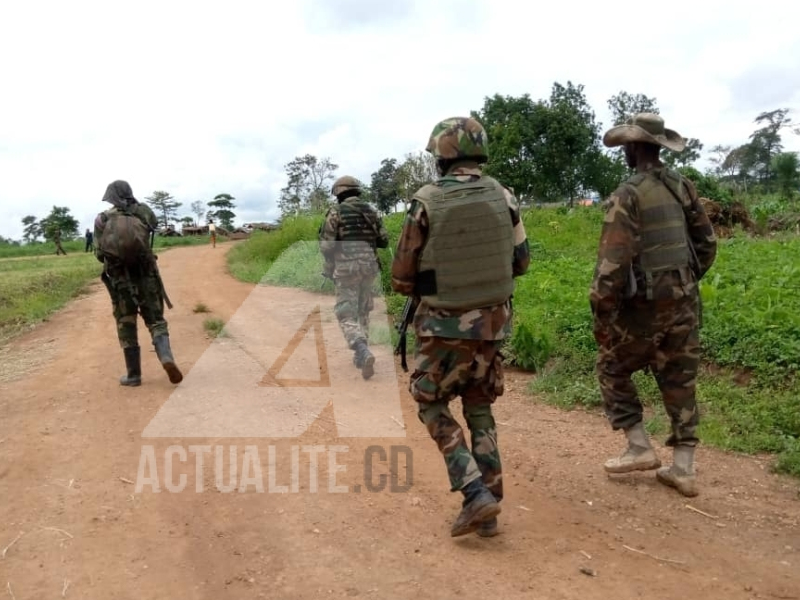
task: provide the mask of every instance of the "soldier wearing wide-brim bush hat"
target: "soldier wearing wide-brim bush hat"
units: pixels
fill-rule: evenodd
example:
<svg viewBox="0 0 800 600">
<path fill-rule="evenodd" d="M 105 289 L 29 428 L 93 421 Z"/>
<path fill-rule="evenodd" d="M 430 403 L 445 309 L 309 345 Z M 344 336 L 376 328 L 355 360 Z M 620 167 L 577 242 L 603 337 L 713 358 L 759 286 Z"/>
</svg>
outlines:
<svg viewBox="0 0 800 600">
<path fill-rule="evenodd" d="M 602 141 L 608 147 L 624 146 L 627 165 L 637 172 L 621 183 L 605 203 L 606 212 L 599 242 L 595 270 L 589 297 L 598 352 L 596 366 L 605 412 L 613 430 L 623 430 L 629 444 L 622 455 L 605 461 L 604 469 L 611 474 L 656 470 L 656 479 L 689 497 L 697 494 L 694 457 L 699 419 L 695 385 L 700 361 L 700 307 L 699 284 L 716 259 L 717 239 L 692 182 L 676 171 L 665 167 L 659 157 L 661 147 L 679 153 L 687 146 L 682 135 L 665 127 L 663 118 L 653 113 L 640 113 L 606 132 Z M 671 424 L 671 434 L 665 444 L 673 449 L 673 465 L 663 467 L 644 427 L 642 403 L 631 375 L 649 368 L 656 380 Z"/>
<path fill-rule="evenodd" d="M 656 113 L 639 113 L 627 119 L 627 123 L 613 127 L 606 132 L 603 138 L 604 145 L 608 147 L 616 147 L 631 143 L 640 142 L 661 146 L 675 152 L 682 152 L 686 146 L 686 141 L 678 132 L 665 127 L 665 121 Z"/>
</svg>

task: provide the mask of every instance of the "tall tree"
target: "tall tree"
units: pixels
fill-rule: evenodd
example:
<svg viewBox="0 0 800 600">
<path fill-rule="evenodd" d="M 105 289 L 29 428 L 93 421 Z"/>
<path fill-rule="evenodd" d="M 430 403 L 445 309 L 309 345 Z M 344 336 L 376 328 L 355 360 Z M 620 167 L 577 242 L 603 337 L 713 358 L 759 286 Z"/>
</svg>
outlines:
<svg viewBox="0 0 800 600">
<path fill-rule="evenodd" d="M 381 161 L 379 169 L 371 175 L 371 183 L 372 199 L 378 210 L 385 214 L 389 214 L 396 206 L 401 197 L 401 191 L 399 185 L 399 170 L 397 158 L 386 158 Z"/>
<path fill-rule="evenodd" d="M 488 139 L 489 160 L 485 168 L 486 172 L 514 189 L 521 203 L 529 203 L 541 187 L 534 159 L 543 145 L 542 132 L 544 125 L 548 118 L 547 106 L 540 101 L 534 102 L 528 93 L 518 98 L 496 94 L 485 98 L 483 107 L 478 111 L 471 111 L 471 116 L 479 120 L 486 130 Z"/>
<path fill-rule="evenodd" d="M 797 152 L 784 152 L 775 156 L 773 160 L 772 168 L 776 175 L 778 187 L 783 197 L 789 200 L 793 199 L 797 194 L 800 187 L 800 162 Z"/>
<path fill-rule="evenodd" d="M 399 166 L 397 170 L 397 189 L 403 201 L 407 208 L 411 198 L 421 187 L 434 181 L 438 178 L 438 173 L 436 169 L 436 162 L 432 155 L 426 152 L 407 153 L 403 161 Z"/>
<path fill-rule="evenodd" d="M 754 122 L 762 126 L 750 135 L 750 160 L 756 176 L 769 191 L 773 172 L 772 167 L 774 157 L 781 153 L 783 149 L 781 133 L 782 128 L 793 126 L 792 119 L 788 116 L 789 108 L 783 108 L 759 113 Z"/>
<path fill-rule="evenodd" d="M 595 151 L 598 147 L 599 139 L 599 126 L 595 120 L 595 115 L 586 98 L 583 85 L 575 85 L 569 80 L 566 85 L 554 82 L 548 106 L 549 113 L 544 133 L 547 143 L 537 160 L 540 164 L 542 174 L 547 181 L 551 190 L 561 198 L 566 198 L 571 206 L 578 195 L 587 189 L 592 171 L 596 166 Z"/>
<path fill-rule="evenodd" d="M 149 203 L 154 211 L 160 218 L 160 222 L 166 229 L 172 221 L 178 221 L 177 210 L 182 204 L 174 199 L 172 195 L 164 191 L 154 191 L 152 195 L 145 198 Z"/>
<path fill-rule="evenodd" d="M 34 243 L 43 233 L 42 227 L 35 216 L 29 215 L 22 218 L 23 229 L 23 238 L 26 243 Z"/>
<path fill-rule="evenodd" d="M 330 193 L 330 185 L 335 178 L 335 173 L 339 167 L 328 158 L 319 159 L 313 155 L 307 154 L 303 156 L 297 157 L 285 165 L 287 180 L 287 185 L 281 190 L 279 204 L 282 215 L 311 211 L 322 211 L 327 206 Z"/>
<path fill-rule="evenodd" d="M 703 145 L 697 138 L 687 138 L 684 150 L 680 152 L 674 152 L 668 151 L 664 153 L 663 158 L 664 163 L 671 167 L 685 167 L 692 166 L 700 158 Z"/>
<path fill-rule="evenodd" d="M 69 207 L 62 207 L 54 206 L 48 216 L 41 220 L 41 225 L 42 233 L 47 241 L 53 241 L 56 231 L 59 231 L 63 239 L 73 239 L 79 235 L 79 222 L 71 213 Z"/>
<path fill-rule="evenodd" d="M 214 199 L 208 202 L 208 207 L 211 209 L 208 214 L 212 217 L 218 220 L 221 226 L 229 230 L 233 229 L 233 220 L 236 215 L 232 210 L 235 206 L 234 202 L 235 198 L 229 194 L 225 193 L 216 195 Z"/>
<path fill-rule="evenodd" d="M 197 226 L 202 221 L 204 216 L 206 213 L 206 204 L 202 201 L 198 200 L 191 203 L 190 208 L 191 211 L 195 217 L 194 224 Z"/>
</svg>

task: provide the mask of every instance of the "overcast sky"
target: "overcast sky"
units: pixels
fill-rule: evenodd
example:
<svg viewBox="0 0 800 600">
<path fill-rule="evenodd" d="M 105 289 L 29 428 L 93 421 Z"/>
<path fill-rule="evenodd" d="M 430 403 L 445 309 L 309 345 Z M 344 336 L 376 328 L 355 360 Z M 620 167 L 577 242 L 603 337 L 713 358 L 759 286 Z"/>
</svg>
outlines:
<svg viewBox="0 0 800 600">
<path fill-rule="evenodd" d="M 784 107 L 800 110 L 800 35 L 787 3 L 768 0 L 752 3 L 673 0 L 662 8 L 631 1 L 527 3 L 517 0 L 328 0 L 190 2 L 174 0 L 122 2 L 29 0 L 3 3 L 0 13 L 0 235 L 20 239 L 23 215 L 45 216 L 53 205 L 69 205 L 84 230 L 107 205 L 100 202 L 106 187 L 113 179 L 127 179 L 139 199 L 163 189 L 185 204 L 179 214 L 189 214 L 189 203 L 228 192 L 237 198 L 237 223 L 276 219 L 279 191 L 285 184 L 284 164 L 304 153 L 331 158 L 346 173 L 368 180 L 382 159 L 424 149 L 430 130 L 439 119 L 480 109 L 486 96 L 531 94 L 534 99 L 548 97 L 553 81 L 582 83 L 599 120 L 608 127 L 607 99 L 620 90 L 656 96 L 667 126 L 711 146 L 746 142 L 758 112 Z M 800 136 L 784 133 L 785 148 L 800 151 Z"/>
</svg>

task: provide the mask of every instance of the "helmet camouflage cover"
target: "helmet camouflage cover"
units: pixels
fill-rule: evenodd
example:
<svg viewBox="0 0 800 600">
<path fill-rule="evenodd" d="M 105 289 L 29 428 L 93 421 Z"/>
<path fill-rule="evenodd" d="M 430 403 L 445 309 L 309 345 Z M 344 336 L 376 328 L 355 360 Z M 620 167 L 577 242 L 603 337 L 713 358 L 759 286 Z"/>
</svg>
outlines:
<svg viewBox="0 0 800 600">
<path fill-rule="evenodd" d="M 488 138 L 485 130 L 481 123 L 470 117 L 452 117 L 442 121 L 435 126 L 431 134 L 426 150 L 438 160 L 466 159 L 470 158 L 485 163 L 488 159 Z"/>
<path fill-rule="evenodd" d="M 332 195 L 337 196 L 348 190 L 356 190 L 361 191 L 361 184 L 357 179 L 349 175 L 345 175 L 337 179 L 333 184 L 331 190 Z"/>
</svg>

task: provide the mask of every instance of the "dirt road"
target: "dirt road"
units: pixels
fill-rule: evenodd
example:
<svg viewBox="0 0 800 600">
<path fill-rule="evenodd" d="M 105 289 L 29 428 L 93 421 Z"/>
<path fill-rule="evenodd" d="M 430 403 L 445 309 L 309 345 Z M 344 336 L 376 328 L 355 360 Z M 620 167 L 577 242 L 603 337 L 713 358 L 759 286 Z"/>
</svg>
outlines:
<svg viewBox="0 0 800 600">
<path fill-rule="evenodd" d="M 117 384 L 124 367 L 105 290 L 100 286 L 0 352 L 0 593 L 16 600 L 69 599 L 203 600 L 264 598 L 305 599 L 353 597 L 383 599 L 545 599 L 800 598 L 800 502 L 797 482 L 769 474 L 765 461 L 701 449 L 697 452 L 702 495 L 689 501 L 656 483 L 652 473 L 609 479 L 601 469 L 603 459 L 620 451 L 622 441 L 598 415 L 561 412 L 537 403 L 524 393 L 528 376 L 509 373 L 507 392 L 497 407 L 506 491 L 498 538 L 448 537 L 461 498 L 449 492 L 442 460 L 418 419 L 405 387 L 406 375 L 382 357 L 374 381 L 363 382 L 335 339 L 323 375 L 351 378 L 352 385 L 380 386 L 396 380 L 406 439 L 339 438 L 337 428 L 349 425 L 330 405 L 297 439 L 224 439 L 142 438 L 142 434 L 176 390 L 165 377 L 142 329 L 144 385 L 127 390 Z M 175 352 L 188 384 L 208 390 L 216 383 L 191 371 L 212 344 L 202 327 L 209 315 L 229 322 L 255 287 L 234 281 L 225 271 L 224 246 L 176 248 L 162 254 L 159 262 L 175 309 L 167 312 Z M 228 451 L 235 446 L 241 470 L 245 445 L 255 446 L 264 469 L 273 456 L 280 484 L 288 485 L 292 445 L 348 446 L 338 459 L 337 485 L 361 486 L 361 492 L 329 493 L 327 457 L 320 455 L 320 488 L 313 492 L 305 454 L 296 493 L 259 493 L 255 486 L 226 494 Z M 144 447 L 153 447 L 159 469 L 164 470 L 166 447 L 200 444 L 224 449 L 225 480 L 215 481 L 213 449 L 199 478 L 192 454 L 170 474 L 158 473 L 162 491 L 135 490 Z M 401 485 L 411 478 L 410 490 L 368 491 L 364 471 L 368 447 L 377 445 L 389 452 L 385 461 L 373 454 L 371 480 L 395 473 Z M 275 302 L 308 303 L 309 295 L 293 289 L 268 289 Z M 242 406 L 239 394 L 214 394 L 218 406 Z M 261 325 L 277 332 L 287 325 L 267 310 Z M 392 446 L 412 448 L 412 461 L 390 459 Z M 164 487 L 184 474 L 187 484 L 181 493 L 172 493 Z M 197 302 L 206 303 L 212 314 L 193 313 Z M 314 344 L 299 348 L 313 360 Z M 218 343 L 236 343 L 236 332 Z"/>
</svg>

